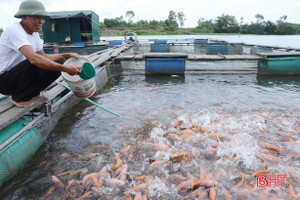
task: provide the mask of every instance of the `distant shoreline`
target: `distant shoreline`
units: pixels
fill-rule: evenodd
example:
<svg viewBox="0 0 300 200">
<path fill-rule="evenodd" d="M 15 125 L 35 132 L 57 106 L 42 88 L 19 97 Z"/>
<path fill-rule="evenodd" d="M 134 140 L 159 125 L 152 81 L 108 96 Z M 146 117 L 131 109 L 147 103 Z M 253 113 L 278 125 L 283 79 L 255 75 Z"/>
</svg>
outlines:
<svg viewBox="0 0 300 200">
<path fill-rule="evenodd" d="M 100 32 L 101 36 L 124 36 L 126 32 L 134 32 L 138 35 L 239 35 L 239 33 L 203 33 L 199 32 L 196 28 L 178 28 L 177 30 L 173 31 L 166 31 L 159 28 L 114 28 L 100 28 Z"/>
</svg>

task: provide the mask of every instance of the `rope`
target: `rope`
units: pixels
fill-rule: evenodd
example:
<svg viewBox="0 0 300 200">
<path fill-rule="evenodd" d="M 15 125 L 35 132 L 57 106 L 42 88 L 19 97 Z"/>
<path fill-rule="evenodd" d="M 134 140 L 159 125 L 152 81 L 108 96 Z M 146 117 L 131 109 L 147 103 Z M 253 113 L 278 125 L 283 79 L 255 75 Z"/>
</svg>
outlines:
<svg viewBox="0 0 300 200">
<path fill-rule="evenodd" d="M 139 120 L 130 117 L 124 116 L 121 115 L 102 106 L 95 102 L 87 98 L 84 98 L 84 100 L 104 110 L 118 117 L 126 118 L 127 119 L 137 121 Z M 59 85 L 60 85 L 69 90 L 72 91 L 71 88 L 70 88 L 67 86 L 59 82 L 55 81 L 54 82 Z"/>
</svg>

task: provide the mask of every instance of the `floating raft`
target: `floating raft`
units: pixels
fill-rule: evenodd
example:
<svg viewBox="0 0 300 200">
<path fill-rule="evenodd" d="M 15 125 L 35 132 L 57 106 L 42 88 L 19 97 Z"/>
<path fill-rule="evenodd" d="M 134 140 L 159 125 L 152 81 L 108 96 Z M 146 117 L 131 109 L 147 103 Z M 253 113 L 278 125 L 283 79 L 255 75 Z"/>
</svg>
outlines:
<svg viewBox="0 0 300 200">
<path fill-rule="evenodd" d="M 131 55 L 120 55 L 114 58 L 115 60 L 130 61 L 141 60 L 145 60 L 145 58 L 154 57 L 185 57 L 187 61 L 188 60 L 193 61 L 209 61 L 228 60 L 258 60 L 263 59 L 263 57 L 256 55 L 231 55 L 219 54 L 215 55 L 199 54 L 195 54 L 175 53 L 139 53 L 141 54 Z"/>
</svg>

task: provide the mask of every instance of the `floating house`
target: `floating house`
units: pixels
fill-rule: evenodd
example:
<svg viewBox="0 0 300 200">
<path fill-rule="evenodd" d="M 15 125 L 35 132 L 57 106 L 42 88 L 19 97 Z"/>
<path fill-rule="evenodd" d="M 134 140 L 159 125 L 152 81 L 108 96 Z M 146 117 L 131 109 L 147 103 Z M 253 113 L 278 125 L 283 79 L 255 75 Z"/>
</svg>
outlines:
<svg viewBox="0 0 300 200">
<path fill-rule="evenodd" d="M 51 18 L 46 19 L 43 28 L 44 38 L 44 42 L 48 43 L 69 42 L 83 42 L 92 40 L 93 41 L 100 41 L 100 31 L 99 16 L 90 10 L 81 10 L 77 11 L 68 11 L 54 12 L 50 12 Z"/>
</svg>

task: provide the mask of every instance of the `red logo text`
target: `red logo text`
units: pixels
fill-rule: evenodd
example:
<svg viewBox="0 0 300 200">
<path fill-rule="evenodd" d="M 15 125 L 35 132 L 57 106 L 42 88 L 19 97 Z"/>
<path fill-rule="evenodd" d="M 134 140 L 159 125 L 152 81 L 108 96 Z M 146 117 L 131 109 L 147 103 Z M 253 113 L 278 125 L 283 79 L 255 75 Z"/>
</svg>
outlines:
<svg viewBox="0 0 300 200">
<path fill-rule="evenodd" d="M 275 187 L 284 187 L 285 185 L 285 178 L 289 177 L 288 176 L 287 174 L 275 174 L 273 179 L 270 174 L 264 175 L 266 174 L 258 174 L 256 178 L 257 183 L 257 187 L 272 187 L 272 184 Z"/>
</svg>

